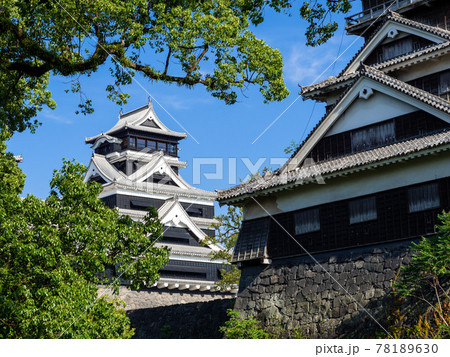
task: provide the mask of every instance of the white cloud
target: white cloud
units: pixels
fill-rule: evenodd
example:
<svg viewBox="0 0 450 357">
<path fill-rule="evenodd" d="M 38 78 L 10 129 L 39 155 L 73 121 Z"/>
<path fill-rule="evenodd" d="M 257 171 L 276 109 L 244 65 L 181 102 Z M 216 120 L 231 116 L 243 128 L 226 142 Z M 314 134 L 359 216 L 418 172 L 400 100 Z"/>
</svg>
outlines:
<svg viewBox="0 0 450 357">
<path fill-rule="evenodd" d="M 299 42 L 292 45 L 285 59 L 284 74 L 286 81 L 295 83 L 303 86 L 312 84 L 325 79 L 330 76 L 335 75 L 345 66 L 354 51 L 354 47 L 358 47 L 355 43 L 349 48 L 347 47 L 351 44 L 350 39 L 346 38 L 340 47 L 340 38 L 334 37 L 325 45 L 313 48 L 307 46 L 303 43 Z M 337 59 L 339 50 L 340 55 L 345 51 L 343 55 Z"/>
<path fill-rule="evenodd" d="M 62 123 L 67 125 L 71 125 L 73 122 L 73 121 L 64 116 L 58 115 L 52 112 L 48 109 L 44 109 L 42 112 L 42 116 L 48 119 L 54 120 L 54 121 Z"/>
</svg>

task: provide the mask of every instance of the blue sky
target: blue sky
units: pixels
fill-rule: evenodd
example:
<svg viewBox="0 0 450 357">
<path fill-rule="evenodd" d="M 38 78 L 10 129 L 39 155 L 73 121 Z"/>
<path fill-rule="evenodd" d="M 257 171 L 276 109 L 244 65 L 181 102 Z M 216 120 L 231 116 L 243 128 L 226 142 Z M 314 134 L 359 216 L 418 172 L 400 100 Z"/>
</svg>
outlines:
<svg viewBox="0 0 450 357">
<path fill-rule="evenodd" d="M 249 174 L 249 169 L 243 164 L 242 157 L 255 164 L 259 158 L 265 158 L 263 166 L 279 167 L 270 163 L 270 158 L 287 158 L 283 150 L 293 140 L 299 142 L 325 113 L 324 104 L 298 99 L 299 85 L 308 85 L 338 73 L 345 65 L 362 44 L 362 40 L 355 37 L 343 35 L 344 20 L 342 15 L 338 20 L 341 26 L 335 36 L 326 44 L 317 48 L 305 47 L 305 24 L 298 16 L 298 9 L 294 8 L 291 17 L 266 11 L 266 21 L 253 30 L 256 36 L 281 51 L 284 59 L 284 76 L 286 84 L 291 93 L 285 101 L 265 104 L 256 87 L 251 88 L 239 97 L 239 103 L 229 106 L 210 96 L 201 85 L 192 89 L 152 82 L 137 74 L 136 79 L 161 105 L 154 102 L 154 109 L 159 118 L 172 130 L 183 131 L 176 120 L 193 136 L 181 141 L 180 159 L 188 162 L 188 167 L 180 172 L 188 182 L 193 183 L 193 159 L 198 158 L 223 158 L 224 179 L 208 180 L 202 175 L 200 183 L 197 187 L 207 190 L 224 189 L 231 186 L 229 182 L 229 159 L 236 158 L 238 177 L 243 178 Z M 93 99 L 95 111 L 91 116 L 75 115 L 79 98 L 78 94 L 67 94 L 63 91 L 69 88 L 68 78 L 52 77 L 50 87 L 57 104 L 56 110 L 44 109 L 37 118 L 43 124 L 34 133 L 16 133 L 8 143 L 9 151 L 23 155 L 24 161 L 20 166 L 27 176 L 24 194 L 32 194 L 42 198 L 47 198 L 52 171 L 61 167 L 63 158 L 74 159 L 88 166 L 92 150 L 84 142 L 85 138 L 110 129 L 117 121 L 120 108 L 106 98 L 105 87 L 112 82 L 106 66 L 87 80 L 83 80 L 83 89 L 87 96 Z M 125 112 L 146 104 L 148 95 L 136 82 L 126 88 L 131 97 L 127 105 L 122 108 Z M 294 101 L 293 105 L 254 143 L 255 139 Z M 214 166 L 202 166 L 202 173 L 214 172 Z M 321 74 L 339 54 L 343 54 L 330 69 Z M 359 11 L 356 6 L 351 13 Z"/>
</svg>

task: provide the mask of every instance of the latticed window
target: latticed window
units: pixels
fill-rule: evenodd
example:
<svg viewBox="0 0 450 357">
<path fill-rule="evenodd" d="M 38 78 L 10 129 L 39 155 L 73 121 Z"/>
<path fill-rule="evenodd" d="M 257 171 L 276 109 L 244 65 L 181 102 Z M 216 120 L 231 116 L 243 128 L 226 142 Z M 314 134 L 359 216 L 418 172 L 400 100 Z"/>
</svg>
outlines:
<svg viewBox="0 0 450 357">
<path fill-rule="evenodd" d="M 267 241 L 269 233 L 270 218 L 268 217 L 249 221 L 243 221 L 237 242 L 234 250 L 232 262 L 250 260 L 258 258 L 265 258 L 266 256 Z"/>
<path fill-rule="evenodd" d="M 366 150 L 395 141 L 395 126 L 393 120 L 385 123 L 373 126 L 352 132 L 351 137 L 352 151 L 357 152 Z"/>
<path fill-rule="evenodd" d="M 417 212 L 440 207 L 439 188 L 437 183 L 431 183 L 413 187 L 408 190 L 409 202 L 409 213 Z"/>
<path fill-rule="evenodd" d="M 377 219 L 376 197 L 367 197 L 355 200 L 349 202 L 350 220 L 350 224 L 360 223 Z"/>
<path fill-rule="evenodd" d="M 295 234 L 298 235 L 313 232 L 320 231 L 320 222 L 319 211 L 318 207 L 313 209 L 310 209 L 303 211 L 295 213 L 294 217 L 295 223 Z"/>
</svg>

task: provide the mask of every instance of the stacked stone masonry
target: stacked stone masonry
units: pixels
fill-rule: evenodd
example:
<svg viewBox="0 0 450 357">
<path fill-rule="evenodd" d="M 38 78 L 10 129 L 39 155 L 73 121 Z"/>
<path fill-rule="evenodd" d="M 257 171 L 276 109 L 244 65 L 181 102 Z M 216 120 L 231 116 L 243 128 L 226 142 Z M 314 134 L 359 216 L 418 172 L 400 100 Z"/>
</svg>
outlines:
<svg viewBox="0 0 450 357">
<path fill-rule="evenodd" d="M 207 302 L 215 300 L 231 299 L 235 297 L 235 294 L 227 294 L 204 292 L 189 292 L 191 291 L 181 292 L 175 289 L 174 291 L 161 289 L 149 289 L 131 290 L 124 286 L 119 287 L 119 293 L 118 298 L 126 303 L 125 311 L 127 311 L 152 308 L 201 302 Z M 111 296 L 111 290 L 100 287 L 98 291 L 99 296 L 107 295 Z"/>
<path fill-rule="evenodd" d="M 372 319 L 371 315 L 378 321 L 384 320 L 392 299 L 392 286 L 401 265 L 411 262 L 410 241 L 366 248 L 362 248 L 328 254 L 322 254 L 314 256 L 315 261 L 307 256 L 284 262 L 279 261 L 267 266 L 244 267 L 241 279 L 240 291 L 234 308 L 243 316 L 256 315 L 268 325 L 281 325 L 288 329 L 299 329 L 305 336 L 313 338 L 360 337 L 373 337 L 382 328 Z"/>
</svg>

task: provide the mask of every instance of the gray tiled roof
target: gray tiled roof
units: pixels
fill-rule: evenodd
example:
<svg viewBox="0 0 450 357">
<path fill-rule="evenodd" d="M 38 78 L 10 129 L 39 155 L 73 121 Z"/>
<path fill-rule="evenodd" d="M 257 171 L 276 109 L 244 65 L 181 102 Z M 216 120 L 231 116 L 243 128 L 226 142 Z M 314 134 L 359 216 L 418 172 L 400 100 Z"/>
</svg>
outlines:
<svg viewBox="0 0 450 357">
<path fill-rule="evenodd" d="M 450 52 L 450 41 L 448 41 L 443 43 L 431 45 L 421 50 L 404 54 L 377 64 L 370 66 L 374 68 L 381 70 L 397 64 L 421 57 L 422 56 L 429 55 L 440 51 L 445 50 L 445 54 L 446 53 Z M 341 83 L 345 86 L 351 85 L 353 81 L 358 75 L 354 72 L 348 74 L 330 77 L 320 82 L 307 86 L 301 86 L 301 94 L 303 95 Z M 389 70 L 386 72 L 390 72 Z"/>
<path fill-rule="evenodd" d="M 446 53 L 450 52 L 450 41 L 448 41 L 443 43 L 431 45 L 421 50 L 409 53 L 404 55 L 398 56 L 375 65 L 373 67 L 380 70 L 400 63 L 408 61 L 412 59 L 418 58 L 422 56 L 427 55 L 440 51 L 445 50 L 445 54 Z"/>
<path fill-rule="evenodd" d="M 445 150 L 450 149 L 450 131 L 446 131 L 435 134 L 413 139 L 374 149 L 365 151 L 318 163 L 312 166 L 304 167 L 284 173 L 268 173 L 262 177 L 256 178 L 237 186 L 224 190 L 218 192 L 218 200 L 221 201 L 240 196 L 279 187 L 280 191 L 285 186 L 290 184 L 299 185 L 314 181 L 317 176 L 326 176 L 335 174 L 346 170 L 358 168 L 361 170 L 368 168 L 374 164 L 389 160 L 397 157 L 406 159 L 413 154 L 422 151 L 425 155 L 427 150 L 445 145 Z"/>
<path fill-rule="evenodd" d="M 383 72 L 367 65 L 361 64 L 359 68 L 355 73 L 355 81 L 363 76 L 377 81 L 423 102 L 438 109 L 450 114 L 450 102 L 423 90 L 417 88 L 398 79 L 389 76 Z M 341 95 L 333 106 L 319 121 L 308 135 L 292 154 L 291 159 L 297 154 L 300 149 L 315 131 L 329 115 L 334 107 L 338 106 L 344 97 L 352 87 L 348 87 Z M 280 170 L 284 169 L 287 163 L 279 169 Z"/>
<path fill-rule="evenodd" d="M 361 65 L 359 71 L 361 76 L 365 76 L 375 80 L 410 96 L 438 109 L 450 114 L 450 102 L 426 91 L 415 87 L 400 80 L 392 77 L 377 69 L 365 65 Z"/>
<path fill-rule="evenodd" d="M 301 93 L 299 94 L 303 95 L 320 89 L 324 89 L 330 86 L 335 85 L 340 83 L 344 83 L 357 77 L 357 73 L 350 73 L 346 75 L 334 76 L 330 77 L 320 82 L 318 82 L 314 84 L 306 86 L 300 86 L 301 88 Z"/>
<path fill-rule="evenodd" d="M 393 11 L 389 11 L 385 16 L 382 22 L 378 27 L 372 34 L 365 42 L 365 43 L 344 68 L 338 76 L 339 76 L 345 73 L 349 67 L 354 61 L 381 29 L 384 24 L 388 21 L 392 21 L 413 27 L 433 34 L 442 37 L 443 39 L 450 40 L 450 31 L 428 25 L 415 21 L 408 19 Z"/>
</svg>

